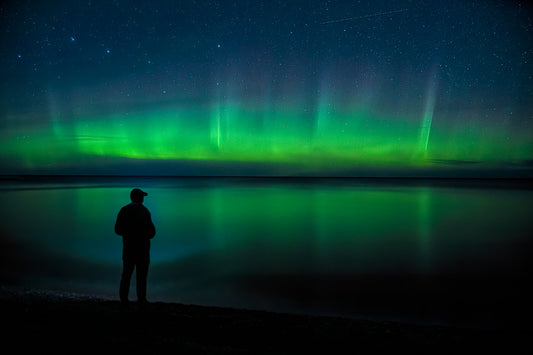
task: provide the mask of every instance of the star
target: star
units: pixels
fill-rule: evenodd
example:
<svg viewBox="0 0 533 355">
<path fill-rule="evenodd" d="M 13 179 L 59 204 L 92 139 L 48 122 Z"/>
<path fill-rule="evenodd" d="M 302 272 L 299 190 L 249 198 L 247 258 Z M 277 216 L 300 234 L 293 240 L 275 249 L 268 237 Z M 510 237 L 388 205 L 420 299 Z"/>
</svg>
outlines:
<svg viewBox="0 0 533 355">
<path fill-rule="evenodd" d="M 110 54 L 110 50 L 108 49 L 106 49 L 106 53 L 109 54 Z"/>
</svg>

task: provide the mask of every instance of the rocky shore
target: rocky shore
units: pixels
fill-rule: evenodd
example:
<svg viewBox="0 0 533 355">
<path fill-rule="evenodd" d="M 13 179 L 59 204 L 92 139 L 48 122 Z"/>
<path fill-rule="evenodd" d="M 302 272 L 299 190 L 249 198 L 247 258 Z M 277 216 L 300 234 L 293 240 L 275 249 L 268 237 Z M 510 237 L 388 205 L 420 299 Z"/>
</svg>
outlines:
<svg viewBox="0 0 533 355">
<path fill-rule="evenodd" d="M 226 353 L 281 354 L 310 353 L 379 353 L 393 351 L 423 351 L 427 353 L 464 353 L 500 349 L 508 353 L 529 352 L 523 347 L 527 336 L 525 329 L 509 327 L 498 329 L 478 329 L 428 325 L 421 325 L 319 316 L 296 315 L 258 311 L 156 302 L 142 308 L 134 303 L 125 309 L 118 301 L 66 293 L 13 289 L 1 287 L 0 304 L 4 328 L 2 335 L 4 348 L 26 353 L 37 351 L 47 353 L 85 353 L 115 351 L 147 354 L 170 353 L 188 354 L 193 353 L 221 354 Z"/>
</svg>

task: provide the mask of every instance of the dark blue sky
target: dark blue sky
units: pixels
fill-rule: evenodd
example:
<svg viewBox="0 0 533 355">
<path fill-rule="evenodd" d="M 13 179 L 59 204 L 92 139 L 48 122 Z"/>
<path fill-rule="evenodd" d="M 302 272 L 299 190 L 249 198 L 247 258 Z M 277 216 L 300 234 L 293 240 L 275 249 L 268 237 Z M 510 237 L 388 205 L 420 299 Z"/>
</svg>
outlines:
<svg viewBox="0 0 533 355">
<path fill-rule="evenodd" d="M 226 67 L 237 66 L 252 70 L 258 68 L 272 75 L 272 80 L 279 80 L 294 71 L 312 79 L 328 67 L 355 65 L 365 65 L 371 71 L 388 76 L 390 80 L 405 71 L 415 74 L 436 65 L 447 91 L 460 98 L 462 93 L 498 91 L 526 104 L 532 96 L 531 6 L 511 1 L 374 1 L 69 1 L 9 1 L 1 7 L 2 53 L 0 69 L 4 82 L 1 101 L 6 106 L 36 90 L 41 86 L 65 87 L 126 76 L 139 77 L 187 72 L 201 80 L 206 75 L 224 72 Z M 323 24 L 330 20 L 351 19 L 345 21 Z M 21 91 L 10 95 L 13 86 Z"/>
<path fill-rule="evenodd" d="M 128 1 L 4 1 L 0 7 L 0 115 L 0 128 L 16 130 L 47 123 L 51 115 L 38 115 L 40 111 L 59 115 L 62 124 L 89 112 L 104 115 L 179 105 L 203 107 L 220 98 L 233 100 L 245 105 L 264 107 L 265 98 L 284 107 L 302 105 L 311 112 L 317 112 L 320 101 L 329 100 L 345 108 L 355 100 L 386 116 L 401 113 L 418 120 L 427 103 L 428 87 L 435 85 L 435 114 L 454 129 L 463 117 L 475 113 L 475 125 L 495 131 L 504 120 L 512 140 L 516 131 L 526 136 L 516 138 L 525 143 L 533 136 L 533 92 L 532 7 L 524 2 L 500 1 Z M 522 144 L 508 148 L 521 150 L 520 161 L 532 159 L 530 147 Z"/>
</svg>

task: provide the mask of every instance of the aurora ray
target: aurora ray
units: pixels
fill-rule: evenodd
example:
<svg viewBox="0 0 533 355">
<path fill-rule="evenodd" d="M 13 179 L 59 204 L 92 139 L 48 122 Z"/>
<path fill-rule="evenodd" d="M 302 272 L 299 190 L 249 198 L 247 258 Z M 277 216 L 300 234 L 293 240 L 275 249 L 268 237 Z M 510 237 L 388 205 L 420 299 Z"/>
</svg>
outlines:
<svg viewBox="0 0 533 355">
<path fill-rule="evenodd" d="M 384 8 L 374 1 L 357 3 L 340 1 L 325 7 L 323 2 L 313 1 L 283 3 L 261 1 L 251 8 L 242 4 L 207 6 L 205 2 L 174 7 L 171 2 L 83 3 L 56 1 L 45 9 L 36 5 L 11 3 L 0 15 L 4 37 L 0 47 L 5 55 L 0 58 L 0 174 L 150 174 L 368 175 L 418 175 L 423 169 L 430 176 L 455 175 L 466 169 L 470 175 L 533 176 L 533 108 L 530 103 L 533 90 L 533 71 L 527 11 L 515 4 L 485 4 L 483 8 L 467 8 L 458 0 L 444 4 L 396 2 L 397 10 Z M 317 26 L 326 19 L 331 19 L 331 25 Z"/>
<path fill-rule="evenodd" d="M 420 130 L 419 143 L 419 151 L 426 159 L 428 155 L 428 147 L 432 124 L 434 112 L 436 96 L 437 92 L 437 80 L 434 75 L 434 78 L 430 80 L 429 88 L 427 94 L 425 106 Z"/>
</svg>

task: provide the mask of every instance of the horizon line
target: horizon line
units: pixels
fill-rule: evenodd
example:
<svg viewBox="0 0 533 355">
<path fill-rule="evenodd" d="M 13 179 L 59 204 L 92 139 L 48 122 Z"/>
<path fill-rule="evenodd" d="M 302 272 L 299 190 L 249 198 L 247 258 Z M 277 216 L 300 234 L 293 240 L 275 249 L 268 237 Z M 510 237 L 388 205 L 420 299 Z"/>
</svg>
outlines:
<svg viewBox="0 0 533 355">
<path fill-rule="evenodd" d="M 128 175 L 106 174 L 0 174 L 0 179 L 5 178 L 28 177 L 44 177 L 48 178 L 55 177 L 61 177 L 113 178 L 215 178 L 242 178 L 265 179 L 377 179 L 390 180 L 394 179 L 411 180 L 474 180 L 533 180 L 533 176 L 516 176 L 510 177 L 484 176 L 400 176 L 402 175 L 394 176 L 362 176 L 308 175 Z"/>
</svg>

